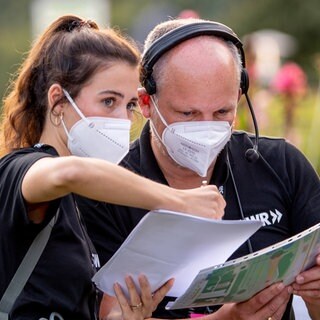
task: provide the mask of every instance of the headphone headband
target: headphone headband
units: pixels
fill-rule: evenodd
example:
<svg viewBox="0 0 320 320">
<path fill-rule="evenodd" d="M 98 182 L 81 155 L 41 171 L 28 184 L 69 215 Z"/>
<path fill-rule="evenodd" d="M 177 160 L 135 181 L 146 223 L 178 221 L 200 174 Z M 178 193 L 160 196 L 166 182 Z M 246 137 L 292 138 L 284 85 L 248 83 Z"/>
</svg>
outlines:
<svg viewBox="0 0 320 320">
<path fill-rule="evenodd" d="M 179 44 L 185 41 L 198 36 L 205 35 L 211 35 L 219 37 L 232 42 L 238 49 L 241 56 L 242 64 L 245 68 L 245 58 L 242 43 L 235 33 L 228 27 L 220 23 L 214 22 L 195 22 L 178 27 L 166 33 L 159 38 L 151 44 L 151 46 L 147 49 L 142 58 L 142 67 L 147 74 L 152 73 L 152 69 L 155 64 L 163 54 Z"/>
<path fill-rule="evenodd" d="M 156 93 L 156 84 L 152 76 L 153 68 L 155 64 L 163 54 L 179 44 L 194 37 L 205 35 L 212 35 L 233 43 L 236 47 L 240 55 L 243 69 L 241 75 L 240 87 L 243 93 L 247 93 L 249 85 L 249 78 L 245 66 L 245 56 L 242 43 L 235 33 L 228 27 L 218 22 L 202 21 L 199 22 L 189 23 L 176 28 L 166 33 L 153 42 L 143 55 L 141 63 L 141 82 L 147 92 L 151 95 Z"/>
</svg>

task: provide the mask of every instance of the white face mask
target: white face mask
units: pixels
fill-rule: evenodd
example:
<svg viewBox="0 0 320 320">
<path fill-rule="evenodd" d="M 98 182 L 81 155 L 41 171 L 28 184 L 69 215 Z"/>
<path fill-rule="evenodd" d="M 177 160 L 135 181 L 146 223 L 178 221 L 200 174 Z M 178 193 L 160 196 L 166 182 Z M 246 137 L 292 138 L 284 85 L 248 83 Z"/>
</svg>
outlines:
<svg viewBox="0 0 320 320">
<path fill-rule="evenodd" d="M 82 118 L 73 125 L 69 132 L 68 131 L 62 118 L 61 121 L 68 138 L 68 148 L 73 155 L 84 157 L 89 157 L 103 159 L 118 164 L 129 151 L 131 121 L 126 119 L 119 119 L 103 117 L 85 117 L 67 91 L 63 90 L 66 97 L 80 117 Z"/>
<path fill-rule="evenodd" d="M 202 177 L 206 177 L 208 169 L 229 140 L 231 136 L 231 127 L 228 121 L 197 121 L 179 122 L 168 125 L 160 112 L 153 96 L 150 97 L 162 122 L 166 127 L 160 139 L 160 137 L 151 121 L 150 122 L 155 132 L 155 133 L 165 146 L 168 153 L 173 160 L 180 165 L 194 171 Z"/>
</svg>

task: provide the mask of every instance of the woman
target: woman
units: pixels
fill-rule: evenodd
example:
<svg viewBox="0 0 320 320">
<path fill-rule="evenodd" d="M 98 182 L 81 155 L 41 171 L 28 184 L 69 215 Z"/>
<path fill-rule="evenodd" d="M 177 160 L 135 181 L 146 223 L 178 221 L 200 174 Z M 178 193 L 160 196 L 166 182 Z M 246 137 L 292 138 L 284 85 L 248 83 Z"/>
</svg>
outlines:
<svg viewBox="0 0 320 320">
<path fill-rule="evenodd" d="M 84 196 L 92 199 L 148 209 L 163 208 L 191 213 L 195 212 L 205 217 L 221 217 L 225 203 L 215 187 L 208 187 L 183 191 L 169 188 L 137 176 L 111 162 L 118 163 L 128 151 L 130 119 L 137 105 L 136 89 L 138 85 L 138 52 L 130 42 L 112 30 L 101 31 L 94 22 L 86 21 L 74 16 L 63 16 L 52 23 L 34 45 L 21 67 L 17 78 L 4 102 L 1 143 L 1 154 L 5 156 L 0 161 L 0 245 L 1 249 L 0 270 L 0 296 L 2 296 L 34 238 L 59 211 L 51 236 L 38 263 L 10 313 L 10 319 L 30 319 L 49 318 L 53 312 L 57 312 L 65 319 L 95 319 L 96 292 L 91 280 L 95 270 L 92 260 L 97 260 L 76 205 L 73 194 Z M 151 296 L 146 281 L 141 283 L 146 289 L 143 302 L 151 308 L 161 299 L 162 292 Z M 130 300 L 134 299 L 136 292 L 131 290 Z M 170 282 L 160 290 L 168 291 Z"/>
</svg>

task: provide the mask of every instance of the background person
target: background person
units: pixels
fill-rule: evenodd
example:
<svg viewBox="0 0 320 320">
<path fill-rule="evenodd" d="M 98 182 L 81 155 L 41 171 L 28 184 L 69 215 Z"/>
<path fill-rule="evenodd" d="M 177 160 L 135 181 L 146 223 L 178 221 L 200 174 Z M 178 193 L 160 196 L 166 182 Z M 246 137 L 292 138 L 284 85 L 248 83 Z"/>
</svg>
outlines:
<svg viewBox="0 0 320 320">
<path fill-rule="evenodd" d="M 2 296 L 21 261 L 35 237 L 59 211 L 51 236 L 38 263 L 10 313 L 10 319 L 31 319 L 48 318 L 52 312 L 58 312 L 65 319 L 95 319 L 96 291 L 91 279 L 98 264 L 97 256 L 82 222 L 83 218 L 77 209 L 74 193 L 97 200 L 149 209 L 164 208 L 192 213 L 208 217 L 222 217 L 224 201 L 215 187 L 201 188 L 182 192 L 150 181 L 105 160 L 109 160 L 116 163 L 121 160 L 128 150 L 129 140 L 130 117 L 137 104 L 138 66 L 139 55 L 134 46 L 123 37 L 110 29 L 101 31 L 94 22 L 86 21 L 74 16 L 63 16 L 52 23 L 35 43 L 21 67 L 17 78 L 4 102 L 1 136 L 1 149 L 3 156 L 0 161 L 0 252 L 0 296 Z M 158 303 L 150 293 L 142 297 L 145 305 Z M 159 292 L 158 298 L 171 287 L 170 281 Z M 144 287 L 148 289 L 148 284 L 144 281 Z"/>
</svg>

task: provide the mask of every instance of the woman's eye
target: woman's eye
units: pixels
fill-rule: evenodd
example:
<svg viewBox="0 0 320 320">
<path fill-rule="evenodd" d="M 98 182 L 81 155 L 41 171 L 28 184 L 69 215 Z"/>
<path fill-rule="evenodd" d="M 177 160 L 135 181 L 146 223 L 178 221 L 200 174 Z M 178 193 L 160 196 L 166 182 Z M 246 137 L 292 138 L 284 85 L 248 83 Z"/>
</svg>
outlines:
<svg viewBox="0 0 320 320">
<path fill-rule="evenodd" d="M 113 98 L 108 98 L 103 100 L 104 104 L 108 107 L 112 107 L 114 105 L 115 99 Z"/>
</svg>

